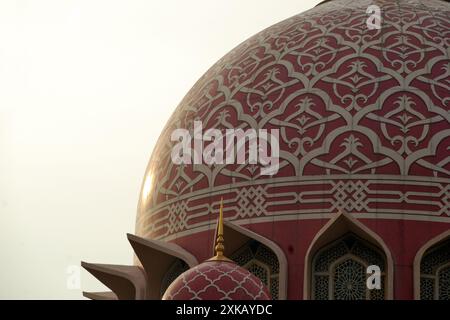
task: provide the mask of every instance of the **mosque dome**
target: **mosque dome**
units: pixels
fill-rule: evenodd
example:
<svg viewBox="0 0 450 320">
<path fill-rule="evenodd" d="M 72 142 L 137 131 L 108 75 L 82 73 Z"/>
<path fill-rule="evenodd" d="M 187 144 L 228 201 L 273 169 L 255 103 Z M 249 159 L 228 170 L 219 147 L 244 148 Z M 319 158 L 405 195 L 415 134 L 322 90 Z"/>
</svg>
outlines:
<svg viewBox="0 0 450 320">
<path fill-rule="evenodd" d="M 239 266 L 233 262 L 215 261 L 207 261 L 181 274 L 168 288 L 162 298 L 164 300 L 271 300 L 268 292 L 261 280 L 247 270 Z"/>
<path fill-rule="evenodd" d="M 238 265 L 223 255 L 224 248 L 223 227 L 223 206 L 221 206 L 218 227 L 218 231 L 217 244 L 215 248 L 216 254 L 214 257 L 196 266 L 183 273 L 171 283 L 165 292 L 162 298 L 164 300 L 270 300 L 267 288 L 260 279 L 242 267 Z"/>
<path fill-rule="evenodd" d="M 273 299 L 438 299 L 448 297 L 450 237 L 450 3 L 439 0 L 332 0 L 271 26 L 238 45 L 209 69 L 183 98 L 163 130 L 151 157 L 143 180 L 136 223 L 136 234 L 139 239 L 136 266 L 160 275 L 150 297 L 194 297 L 206 285 L 204 273 L 218 274 L 236 266 L 228 263 L 197 263 L 209 259 L 215 238 L 216 220 L 221 198 L 224 202 L 225 227 L 230 234 L 225 254 L 238 265 L 258 277 L 268 289 Z M 373 290 L 365 287 L 367 272 L 374 265 L 381 276 L 379 289 Z M 145 257 L 152 254 L 155 247 L 174 259 L 161 263 Z M 217 296 L 229 294 L 227 282 L 223 293 L 212 285 L 210 293 Z M 198 274 L 202 283 L 193 282 L 195 295 L 190 290 L 190 279 Z M 239 135 L 243 132 L 245 140 L 239 145 Z M 262 293 L 256 288 L 252 295 Z M 233 139 L 226 139 L 231 131 Z"/>
<path fill-rule="evenodd" d="M 164 300 L 271 300 L 266 287 L 259 278 L 237 264 L 223 255 L 224 248 L 223 227 L 223 207 L 221 204 L 217 235 L 216 255 L 212 258 L 194 267 L 183 273 L 175 279 L 167 289 L 162 298 Z"/>
<path fill-rule="evenodd" d="M 271 224 L 286 221 L 320 219 L 341 210 L 368 219 L 378 219 L 418 221 L 428 220 L 437 221 L 447 220 L 450 214 L 448 196 L 450 171 L 449 60 L 449 3 L 440 0 L 360 1 L 335 0 L 326 2 L 306 12 L 292 17 L 266 29 L 245 41 L 222 58 L 205 73 L 182 100 L 165 127 L 154 150 L 145 175 L 138 212 L 136 231 L 142 237 L 170 241 L 211 229 L 211 214 L 217 211 L 220 198 L 224 197 L 227 219 L 241 224 Z M 206 163 L 204 156 L 199 163 L 175 164 L 172 157 L 175 144 L 171 136 L 176 130 L 184 129 L 194 137 L 195 123 L 200 123 L 203 134 L 209 129 L 216 129 L 223 133 L 230 129 L 279 131 L 279 168 L 271 175 L 263 174 L 261 162 L 251 163 L 248 149 L 242 164 L 235 157 L 230 163 Z M 380 28 L 369 29 L 367 9 L 372 4 L 379 6 L 381 13 Z M 204 141 L 203 151 L 211 142 Z"/>
<path fill-rule="evenodd" d="M 391 250 L 409 248 L 399 256 L 407 266 L 419 247 L 435 235 L 450 228 L 450 156 L 449 76 L 450 4 L 440 0 L 360 1 L 335 0 L 323 3 L 310 10 L 273 25 L 245 41 L 222 58 L 205 73 L 182 100 L 165 127 L 153 152 L 144 180 L 137 217 L 136 232 L 141 237 L 175 243 L 203 259 L 207 258 L 220 197 L 224 197 L 226 221 L 251 230 L 277 244 L 289 259 L 305 259 L 308 247 L 324 223 L 340 211 L 355 218 L 379 236 Z M 218 129 L 223 133 L 230 129 L 279 130 L 279 168 L 273 175 L 263 175 L 261 163 L 250 163 L 248 153 L 244 163 L 207 164 L 175 164 L 171 156 L 175 143 L 170 137 L 176 129 L 186 129 L 194 138 L 196 122 L 201 123 L 203 134 L 209 129 Z M 376 5 L 380 10 L 380 28 L 369 28 L 370 5 Z M 300 299 L 304 290 L 298 288 L 294 296 Z M 288 262 L 290 269 L 298 268 Z"/>
</svg>

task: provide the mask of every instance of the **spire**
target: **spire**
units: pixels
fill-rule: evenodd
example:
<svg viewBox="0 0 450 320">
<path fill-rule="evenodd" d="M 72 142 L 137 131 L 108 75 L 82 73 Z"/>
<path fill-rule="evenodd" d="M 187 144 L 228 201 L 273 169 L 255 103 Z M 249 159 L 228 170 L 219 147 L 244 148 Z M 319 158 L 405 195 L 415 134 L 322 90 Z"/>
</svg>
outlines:
<svg viewBox="0 0 450 320">
<path fill-rule="evenodd" d="M 217 231 L 217 235 L 215 249 L 215 253 L 216 255 L 210 259 L 208 260 L 211 261 L 231 261 L 231 260 L 224 256 L 224 251 L 225 247 L 224 247 L 223 216 L 223 197 L 221 200 L 220 207 L 218 224 Z"/>
</svg>

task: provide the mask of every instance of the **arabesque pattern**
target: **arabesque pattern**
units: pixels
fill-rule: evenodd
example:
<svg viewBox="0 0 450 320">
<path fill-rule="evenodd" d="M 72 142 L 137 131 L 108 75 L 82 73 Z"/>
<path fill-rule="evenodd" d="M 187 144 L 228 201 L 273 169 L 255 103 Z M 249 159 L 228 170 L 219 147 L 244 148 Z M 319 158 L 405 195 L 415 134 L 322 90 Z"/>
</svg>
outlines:
<svg viewBox="0 0 450 320">
<path fill-rule="evenodd" d="M 146 176 L 148 188 L 144 188 L 138 219 L 138 234 L 148 237 L 169 240 L 177 236 L 206 230 L 211 222 L 211 214 L 217 212 L 220 196 L 225 197 L 225 218 L 235 221 L 268 221 L 310 218 L 342 210 L 370 218 L 377 217 L 445 221 L 450 222 L 450 155 L 449 97 L 450 75 L 449 45 L 450 41 L 450 4 L 440 0 L 420 1 L 369 1 L 335 0 L 276 24 L 244 42 L 215 64 L 195 85 L 179 105 L 162 134 L 150 162 Z M 280 171 L 272 177 L 260 176 L 259 168 L 254 164 L 231 165 L 173 165 L 170 155 L 173 145 L 169 137 L 175 128 L 192 130 L 194 120 L 202 121 L 204 129 L 280 129 Z M 366 8 L 371 4 L 380 5 L 382 12 L 382 29 L 368 30 Z"/>
</svg>

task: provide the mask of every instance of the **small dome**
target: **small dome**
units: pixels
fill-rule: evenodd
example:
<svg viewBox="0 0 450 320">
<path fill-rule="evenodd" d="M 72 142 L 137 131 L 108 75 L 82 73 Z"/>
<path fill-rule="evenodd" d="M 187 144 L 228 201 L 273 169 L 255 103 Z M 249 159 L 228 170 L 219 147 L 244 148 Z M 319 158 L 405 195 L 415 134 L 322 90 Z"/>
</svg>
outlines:
<svg viewBox="0 0 450 320">
<path fill-rule="evenodd" d="M 224 249 L 223 224 L 223 198 L 221 201 L 217 231 L 217 236 L 215 249 L 216 255 L 210 259 L 188 270 L 175 279 L 167 289 L 162 298 L 164 300 L 271 300 L 270 296 L 266 287 L 261 280 L 223 255 Z"/>
<path fill-rule="evenodd" d="M 167 289 L 162 299 L 165 300 L 269 300 L 271 299 L 267 289 L 260 279 L 255 276 L 245 269 L 232 262 L 226 261 L 213 261 L 209 260 L 198 265 L 181 274 Z"/>
</svg>

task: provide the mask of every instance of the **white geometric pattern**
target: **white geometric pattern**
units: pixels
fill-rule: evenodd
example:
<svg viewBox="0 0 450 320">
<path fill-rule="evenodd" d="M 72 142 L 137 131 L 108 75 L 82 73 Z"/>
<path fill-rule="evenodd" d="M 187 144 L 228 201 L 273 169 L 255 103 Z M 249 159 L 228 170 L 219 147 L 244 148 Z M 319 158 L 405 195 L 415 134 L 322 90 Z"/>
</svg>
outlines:
<svg viewBox="0 0 450 320">
<path fill-rule="evenodd" d="M 257 187 L 241 188 L 237 196 L 237 204 L 240 206 L 238 211 L 241 218 L 257 216 L 266 215 L 266 210 L 267 204 L 265 199 L 267 195 L 262 185 Z"/>
<path fill-rule="evenodd" d="M 211 299 L 218 300 L 236 300 L 236 296 L 241 300 L 266 300 L 270 299 L 267 293 L 267 289 L 259 279 L 249 272 L 236 264 L 228 262 L 214 262 L 205 262 L 181 274 L 167 289 L 162 299 L 165 300 L 207 300 Z"/>
<path fill-rule="evenodd" d="M 187 228 L 187 224 L 186 219 L 187 215 L 186 210 L 187 206 L 185 201 L 182 201 L 171 204 L 169 207 L 169 212 L 168 210 L 169 218 L 169 232 L 172 233 L 180 231 L 186 228 Z"/>
<path fill-rule="evenodd" d="M 368 182 L 363 183 L 362 181 L 345 181 L 339 181 L 336 185 L 335 183 L 331 193 L 333 194 L 335 201 L 333 204 L 333 208 L 335 208 L 339 210 L 343 210 L 347 212 L 351 212 L 355 210 L 360 211 L 369 209 L 368 206 L 369 200 L 367 196 L 369 189 L 367 188 Z"/>
<path fill-rule="evenodd" d="M 239 223 L 322 218 L 338 209 L 369 218 L 428 220 L 450 222 L 449 190 L 450 176 L 450 96 L 450 60 L 448 55 L 450 43 L 450 4 L 437 0 L 422 1 L 418 0 L 376 1 L 383 13 L 381 30 L 367 30 L 367 8 L 373 1 L 334 0 L 274 25 L 246 41 L 217 62 L 189 91 L 166 126 L 156 146 L 146 174 L 153 177 L 153 183 L 141 206 L 137 222 L 143 236 L 169 240 L 177 236 L 208 230 L 211 215 L 217 213 L 220 196 L 224 197 L 226 218 Z M 261 176 L 254 164 L 176 166 L 170 156 L 173 145 L 169 138 L 174 129 L 184 128 L 191 130 L 195 120 L 203 121 L 203 129 L 280 129 L 280 170 L 274 177 Z"/>
</svg>

